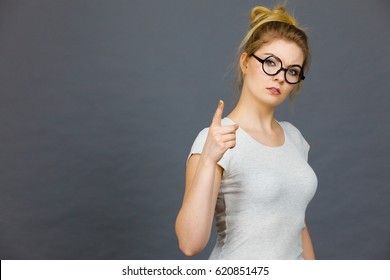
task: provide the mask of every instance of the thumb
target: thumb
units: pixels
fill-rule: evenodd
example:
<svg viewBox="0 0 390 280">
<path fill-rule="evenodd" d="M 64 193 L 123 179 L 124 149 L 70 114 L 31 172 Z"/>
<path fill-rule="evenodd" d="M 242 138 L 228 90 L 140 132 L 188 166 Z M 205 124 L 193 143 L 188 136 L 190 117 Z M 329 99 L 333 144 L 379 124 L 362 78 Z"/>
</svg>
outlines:
<svg viewBox="0 0 390 280">
<path fill-rule="evenodd" d="M 222 113 L 223 113 L 224 106 L 224 102 L 221 100 L 220 100 L 217 108 L 213 117 L 213 119 L 211 125 L 216 126 L 221 126 Z"/>
</svg>

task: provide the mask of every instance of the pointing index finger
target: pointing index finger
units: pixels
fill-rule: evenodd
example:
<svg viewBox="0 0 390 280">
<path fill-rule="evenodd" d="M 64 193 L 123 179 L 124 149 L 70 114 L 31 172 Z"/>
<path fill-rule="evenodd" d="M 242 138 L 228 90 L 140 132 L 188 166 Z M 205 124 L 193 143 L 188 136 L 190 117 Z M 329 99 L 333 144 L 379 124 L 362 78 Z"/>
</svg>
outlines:
<svg viewBox="0 0 390 280">
<path fill-rule="evenodd" d="M 214 115 L 213 118 L 211 125 L 214 126 L 221 126 L 222 113 L 223 113 L 224 106 L 224 102 L 221 100 L 219 100 L 219 103 Z"/>
</svg>

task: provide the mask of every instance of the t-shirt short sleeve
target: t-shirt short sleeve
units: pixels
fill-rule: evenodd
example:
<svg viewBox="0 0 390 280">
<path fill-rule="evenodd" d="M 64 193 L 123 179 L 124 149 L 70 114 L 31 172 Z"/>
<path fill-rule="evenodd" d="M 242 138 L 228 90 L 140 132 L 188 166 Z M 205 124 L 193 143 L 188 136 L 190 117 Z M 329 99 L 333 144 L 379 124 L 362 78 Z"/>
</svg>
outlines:
<svg viewBox="0 0 390 280">
<path fill-rule="evenodd" d="M 308 160 L 308 156 L 310 148 L 310 146 L 304 137 L 301 133 L 300 130 L 290 123 L 288 122 L 284 122 L 287 126 L 292 134 L 293 137 L 296 144 L 301 151 L 302 153 L 302 155 L 307 162 Z"/>
<path fill-rule="evenodd" d="M 303 155 L 305 160 L 308 161 L 308 156 L 310 148 L 310 146 L 300 131 L 297 129 L 298 133 L 299 131 L 299 137 L 300 135 L 302 149 Z M 304 230 L 307 226 L 306 225 L 306 221 L 304 221 L 303 228 Z"/>
<path fill-rule="evenodd" d="M 192 154 L 202 154 L 203 148 L 206 141 L 209 129 L 210 128 L 205 128 L 201 131 L 200 131 L 192 145 L 190 152 L 187 158 L 186 165 L 187 167 L 188 161 L 189 159 Z M 227 169 L 230 157 L 230 150 L 227 150 L 223 156 L 219 162 L 218 160 L 218 165 L 219 165 L 225 170 Z"/>
<path fill-rule="evenodd" d="M 306 140 L 300 132 L 301 139 L 302 145 L 302 147 L 303 155 L 306 161 L 308 161 L 308 156 L 310 148 L 310 146 Z"/>
</svg>

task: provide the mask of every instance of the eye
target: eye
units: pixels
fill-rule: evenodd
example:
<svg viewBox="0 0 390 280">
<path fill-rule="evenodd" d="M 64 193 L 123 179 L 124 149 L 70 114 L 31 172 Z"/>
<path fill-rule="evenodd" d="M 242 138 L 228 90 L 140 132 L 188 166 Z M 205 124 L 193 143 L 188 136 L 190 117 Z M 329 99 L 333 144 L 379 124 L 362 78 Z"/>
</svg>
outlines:
<svg viewBox="0 0 390 280">
<path fill-rule="evenodd" d="M 295 77 L 300 75 L 301 72 L 299 68 L 295 67 L 290 67 L 292 68 L 288 68 L 288 75 L 293 76 Z"/>
<path fill-rule="evenodd" d="M 276 59 L 272 57 L 267 57 L 269 58 L 266 58 L 264 63 L 268 66 L 272 66 L 273 67 L 278 65 L 278 63 Z"/>
</svg>

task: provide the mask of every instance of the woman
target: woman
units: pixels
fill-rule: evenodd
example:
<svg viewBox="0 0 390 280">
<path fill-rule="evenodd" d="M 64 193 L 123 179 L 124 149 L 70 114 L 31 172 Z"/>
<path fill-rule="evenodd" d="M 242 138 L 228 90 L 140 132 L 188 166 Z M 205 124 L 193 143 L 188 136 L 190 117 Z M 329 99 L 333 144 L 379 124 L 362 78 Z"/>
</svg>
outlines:
<svg viewBox="0 0 390 280">
<path fill-rule="evenodd" d="M 211 232 L 213 219 L 215 215 L 218 238 L 210 259 L 315 259 L 314 251 L 305 220 L 305 211 L 317 188 L 317 177 L 307 162 L 309 145 L 298 129 L 289 122 L 277 121 L 274 117 L 275 108 L 284 102 L 288 96 L 295 96 L 300 89 L 309 58 L 308 40 L 305 34 L 281 5 L 272 10 L 262 7 L 252 8 L 250 30 L 241 44 L 239 66 L 241 95 L 236 106 L 227 117 L 222 118 L 224 103 L 220 101 L 210 126 L 202 130 L 196 138 L 187 161 L 186 186 L 182 207 L 176 221 L 176 231 L 180 248 L 188 257 L 197 254 L 206 246 Z"/>
</svg>

